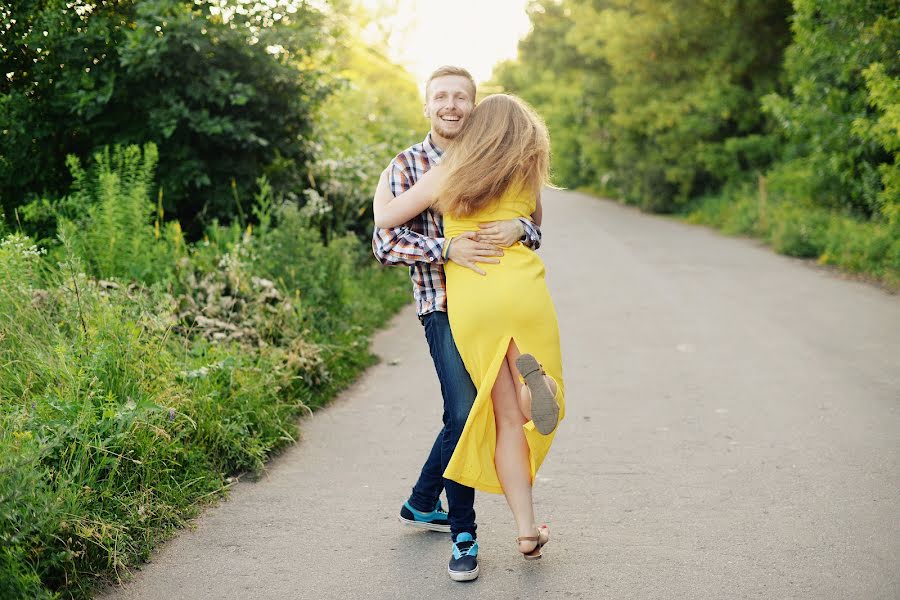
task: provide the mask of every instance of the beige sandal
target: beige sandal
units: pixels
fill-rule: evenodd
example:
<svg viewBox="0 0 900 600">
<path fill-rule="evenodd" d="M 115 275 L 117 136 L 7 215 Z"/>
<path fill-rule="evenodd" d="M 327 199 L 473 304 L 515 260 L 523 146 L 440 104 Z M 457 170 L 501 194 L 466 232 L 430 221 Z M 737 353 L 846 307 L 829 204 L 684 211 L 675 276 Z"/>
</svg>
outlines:
<svg viewBox="0 0 900 600">
<path fill-rule="evenodd" d="M 553 432 L 558 423 L 559 415 L 559 406 L 544 379 L 544 371 L 534 356 L 527 354 L 521 354 L 516 361 L 517 368 L 532 395 L 532 404 L 531 409 L 533 421 L 536 429 L 543 435 L 547 435 Z"/>
<path fill-rule="evenodd" d="M 531 551 L 522 553 L 525 560 L 536 560 L 542 558 L 542 549 L 549 541 L 549 528 L 545 524 L 537 529 L 538 536 L 521 536 L 516 538 L 517 546 L 520 542 L 527 541 L 535 542 L 535 546 Z"/>
</svg>

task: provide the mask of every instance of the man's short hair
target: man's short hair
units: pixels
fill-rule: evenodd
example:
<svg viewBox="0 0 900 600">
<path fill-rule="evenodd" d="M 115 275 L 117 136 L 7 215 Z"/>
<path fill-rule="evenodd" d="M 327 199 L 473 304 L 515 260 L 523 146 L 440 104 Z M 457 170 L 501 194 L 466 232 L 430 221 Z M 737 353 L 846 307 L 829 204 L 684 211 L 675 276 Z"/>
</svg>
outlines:
<svg viewBox="0 0 900 600">
<path fill-rule="evenodd" d="M 431 81 L 439 77 L 450 76 L 459 76 L 467 78 L 471 84 L 472 88 L 472 101 L 474 102 L 477 90 L 476 84 L 472 76 L 469 71 L 463 68 L 449 65 L 444 65 L 435 70 L 430 76 L 426 82 L 425 93 L 426 102 L 428 99 L 428 92 Z"/>
</svg>

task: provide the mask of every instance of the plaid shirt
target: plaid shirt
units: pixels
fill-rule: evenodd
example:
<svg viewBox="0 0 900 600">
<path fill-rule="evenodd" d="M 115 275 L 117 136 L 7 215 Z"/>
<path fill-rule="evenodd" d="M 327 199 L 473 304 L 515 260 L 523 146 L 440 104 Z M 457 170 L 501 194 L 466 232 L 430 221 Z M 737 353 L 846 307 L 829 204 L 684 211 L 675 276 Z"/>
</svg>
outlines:
<svg viewBox="0 0 900 600">
<path fill-rule="evenodd" d="M 404 264 L 409 266 L 417 312 L 420 317 L 435 311 L 447 312 L 446 286 L 442 255 L 444 244 L 441 215 L 433 212 L 429 209 L 419 214 L 403 226 L 390 229 L 374 229 L 372 245 L 375 256 L 384 265 Z M 392 162 L 389 181 L 392 193 L 396 196 L 412 187 L 419 177 L 441 161 L 443 150 L 434 145 L 430 132 L 424 141 L 411 147 L 398 155 Z M 541 231 L 532 221 L 522 218 L 526 238 L 522 242 L 536 250 L 541 244 Z"/>
</svg>

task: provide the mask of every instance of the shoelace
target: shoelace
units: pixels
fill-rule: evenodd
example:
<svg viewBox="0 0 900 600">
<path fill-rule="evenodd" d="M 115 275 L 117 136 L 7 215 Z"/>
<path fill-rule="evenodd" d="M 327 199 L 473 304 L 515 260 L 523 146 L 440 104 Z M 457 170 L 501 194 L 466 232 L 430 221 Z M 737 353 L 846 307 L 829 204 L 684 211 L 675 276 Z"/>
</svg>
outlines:
<svg viewBox="0 0 900 600">
<path fill-rule="evenodd" d="M 461 557 L 469 554 L 468 553 L 475 544 L 475 541 L 464 541 L 462 542 L 456 542 L 455 544 L 460 553 Z"/>
</svg>

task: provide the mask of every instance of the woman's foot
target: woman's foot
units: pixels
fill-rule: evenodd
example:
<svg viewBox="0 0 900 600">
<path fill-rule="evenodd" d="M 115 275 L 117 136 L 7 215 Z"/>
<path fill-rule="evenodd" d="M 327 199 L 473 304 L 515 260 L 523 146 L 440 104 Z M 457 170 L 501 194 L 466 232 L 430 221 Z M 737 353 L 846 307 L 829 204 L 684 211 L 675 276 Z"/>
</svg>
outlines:
<svg viewBox="0 0 900 600">
<path fill-rule="evenodd" d="M 537 430 L 543 435 L 548 435 L 557 427 L 559 416 L 559 406 L 555 399 L 556 386 L 555 382 L 544 374 L 543 370 L 535 357 L 529 354 L 521 354 L 516 361 L 516 367 L 523 378 L 531 396 L 530 416 Z"/>
<path fill-rule="evenodd" d="M 549 541 L 549 527 L 545 524 L 535 528 L 536 535 L 530 536 L 520 536 L 516 538 L 518 549 L 526 560 L 534 560 L 542 558 L 542 549 Z"/>
</svg>

